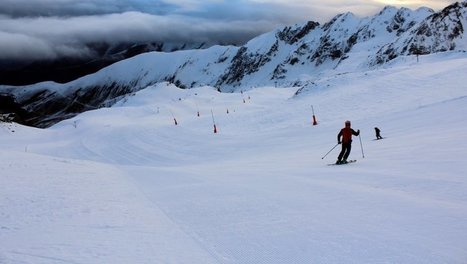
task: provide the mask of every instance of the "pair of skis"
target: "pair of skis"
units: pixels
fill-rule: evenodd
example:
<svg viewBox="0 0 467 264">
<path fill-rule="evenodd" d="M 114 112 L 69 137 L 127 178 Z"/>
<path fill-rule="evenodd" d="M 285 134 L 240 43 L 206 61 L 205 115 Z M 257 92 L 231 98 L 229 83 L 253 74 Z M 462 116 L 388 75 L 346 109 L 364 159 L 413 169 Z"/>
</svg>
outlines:
<svg viewBox="0 0 467 264">
<path fill-rule="evenodd" d="M 328 164 L 326 165 L 331 166 L 335 165 L 337 166 L 344 165 L 352 163 L 354 163 L 358 160 L 349 160 L 345 163 L 334 163 Z"/>
</svg>

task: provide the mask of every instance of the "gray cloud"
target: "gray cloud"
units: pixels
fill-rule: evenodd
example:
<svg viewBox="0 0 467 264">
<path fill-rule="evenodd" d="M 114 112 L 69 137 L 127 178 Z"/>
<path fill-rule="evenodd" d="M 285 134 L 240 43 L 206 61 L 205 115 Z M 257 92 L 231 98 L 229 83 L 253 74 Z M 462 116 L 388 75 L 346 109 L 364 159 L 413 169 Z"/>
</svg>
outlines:
<svg viewBox="0 0 467 264">
<path fill-rule="evenodd" d="M 163 15 L 176 10 L 177 6 L 164 1 L 127 0 L 82 0 L 78 1 L 74 0 L 2 0 L 0 3 L 0 13 L 14 17 L 26 17 L 49 16 L 66 16 L 97 15 L 128 12 L 131 11 L 142 11 L 154 14 Z"/>
<path fill-rule="evenodd" d="M 160 41 L 178 43 L 193 42 L 197 43 L 210 42 L 235 43 L 244 42 L 258 34 L 269 29 L 270 25 L 268 21 L 255 21 L 254 23 L 246 21 L 236 21 L 232 22 L 220 21 L 213 23 L 209 20 L 200 18 L 181 17 L 176 15 L 166 16 L 160 16 L 136 12 L 125 12 L 125 13 L 94 16 L 82 16 L 66 18 L 58 17 L 18 18 L 13 19 L 0 15 L 0 59 L 13 59 L 17 58 L 36 59 L 52 59 L 64 56 L 91 56 L 91 51 L 87 48 L 88 44 L 104 42 L 109 44 L 118 43 L 135 43 L 155 41 Z"/>
<path fill-rule="evenodd" d="M 355 0 L 351 1 L 345 0 L 322 1 L 314 0 L 238 0 L 225 1 L 215 0 L 91 0 L 0 0 L 0 59 L 25 59 L 29 60 L 50 59 L 66 56 L 76 57 L 91 56 L 93 52 L 88 48 L 89 44 L 103 42 L 111 44 L 126 42 L 134 43 L 151 41 L 183 43 L 187 42 L 230 43 L 243 43 L 257 35 L 269 31 L 278 26 L 304 22 L 310 20 L 325 22 L 339 13 L 350 11 L 362 16 L 376 14 L 388 1 L 382 0 Z M 435 0 L 427 0 L 427 4 L 434 4 Z M 445 0 L 446 5 L 456 1 Z"/>
</svg>

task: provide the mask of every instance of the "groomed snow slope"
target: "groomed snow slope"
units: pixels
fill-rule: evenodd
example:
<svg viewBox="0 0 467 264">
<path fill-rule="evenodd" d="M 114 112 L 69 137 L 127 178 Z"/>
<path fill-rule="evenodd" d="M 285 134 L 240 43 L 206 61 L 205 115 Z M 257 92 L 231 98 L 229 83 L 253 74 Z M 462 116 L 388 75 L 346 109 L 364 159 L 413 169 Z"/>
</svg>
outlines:
<svg viewBox="0 0 467 264">
<path fill-rule="evenodd" d="M 297 88 L 259 88 L 242 93 L 222 94 L 209 87 L 181 90 L 164 83 L 142 90 L 111 108 L 88 112 L 44 130 L 14 125 L 2 125 L 0 132 L 0 264 L 39 263 L 460 263 L 467 263 L 467 142 L 464 138 L 467 134 L 467 56 L 463 53 L 445 53 L 421 58 L 420 64 L 412 57 L 394 63 L 390 68 L 336 75 L 324 75 L 294 97 Z M 346 119 L 351 119 L 353 128 L 360 129 L 365 158 L 362 157 L 359 138 L 355 136 L 351 156 L 357 163 L 341 166 L 326 166 L 336 160 L 337 149 L 323 160 L 322 156 L 336 144 L 336 135 Z M 374 126 L 380 126 L 384 140 L 374 141 Z M 314 106 L 319 125 L 311 126 L 311 105 Z M 211 108 L 219 133 L 213 134 Z M 172 113 L 179 123 L 174 126 Z"/>
</svg>

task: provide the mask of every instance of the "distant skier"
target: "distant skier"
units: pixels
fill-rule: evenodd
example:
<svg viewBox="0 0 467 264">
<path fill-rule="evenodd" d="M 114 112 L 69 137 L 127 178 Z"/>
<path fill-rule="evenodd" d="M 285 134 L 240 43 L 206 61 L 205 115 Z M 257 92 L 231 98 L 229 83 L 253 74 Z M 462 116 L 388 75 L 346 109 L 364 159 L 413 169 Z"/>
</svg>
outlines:
<svg viewBox="0 0 467 264">
<path fill-rule="evenodd" d="M 380 129 L 378 127 L 373 128 L 375 129 L 376 137 L 377 140 L 382 139 L 384 138 L 380 135 L 381 130 L 380 132 Z"/>
<path fill-rule="evenodd" d="M 336 162 L 336 164 L 345 164 L 347 163 L 347 159 L 350 154 L 351 151 L 352 135 L 358 136 L 360 134 L 360 130 L 354 131 L 351 127 L 351 123 L 348 119 L 346 122 L 345 120 L 345 128 L 341 129 L 337 136 L 338 144 L 342 144 L 342 149 L 340 153 Z M 342 140 L 341 142 L 341 138 L 342 136 Z"/>
</svg>

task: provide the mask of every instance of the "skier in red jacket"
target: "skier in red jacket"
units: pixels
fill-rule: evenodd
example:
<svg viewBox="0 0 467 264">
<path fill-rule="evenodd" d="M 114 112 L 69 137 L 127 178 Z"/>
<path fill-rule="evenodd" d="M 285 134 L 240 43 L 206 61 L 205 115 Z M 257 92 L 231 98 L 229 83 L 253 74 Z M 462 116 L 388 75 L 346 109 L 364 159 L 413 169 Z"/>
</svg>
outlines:
<svg viewBox="0 0 467 264">
<path fill-rule="evenodd" d="M 336 162 L 336 164 L 345 164 L 347 163 L 347 159 L 351 151 L 352 135 L 358 136 L 360 134 L 360 130 L 354 131 L 351 127 L 351 123 L 348 119 L 346 122 L 345 120 L 345 128 L 341 129 L 337 137 L 338 143 L 338 144 L 342 144 L 342 149 L 340 153 Z M 342 140 L 341 142 L 341 138 L 342 136 Z"/>
</svg>

